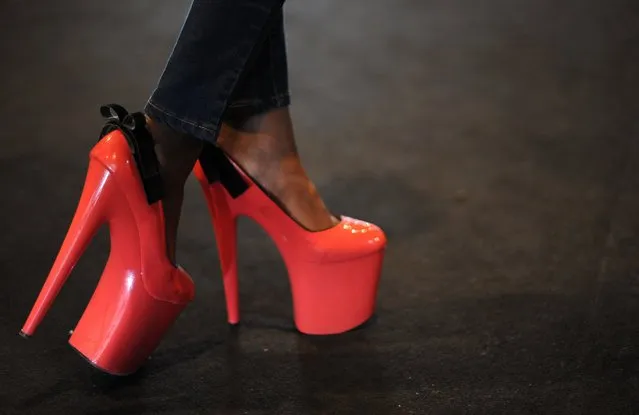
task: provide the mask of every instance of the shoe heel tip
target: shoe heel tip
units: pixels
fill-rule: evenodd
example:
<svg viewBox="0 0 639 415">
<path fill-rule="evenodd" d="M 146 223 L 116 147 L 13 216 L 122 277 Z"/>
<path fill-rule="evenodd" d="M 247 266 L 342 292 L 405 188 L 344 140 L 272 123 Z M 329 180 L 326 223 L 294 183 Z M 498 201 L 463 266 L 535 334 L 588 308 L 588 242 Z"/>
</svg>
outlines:
<svg viewBox="0 0 639 415">
<path fill-rule="evenodd" d="M 31 336 L 24 332 L 25 331 L 20 330 L 19 334 L 22 338 L 29 339 Z"/>
</svg>

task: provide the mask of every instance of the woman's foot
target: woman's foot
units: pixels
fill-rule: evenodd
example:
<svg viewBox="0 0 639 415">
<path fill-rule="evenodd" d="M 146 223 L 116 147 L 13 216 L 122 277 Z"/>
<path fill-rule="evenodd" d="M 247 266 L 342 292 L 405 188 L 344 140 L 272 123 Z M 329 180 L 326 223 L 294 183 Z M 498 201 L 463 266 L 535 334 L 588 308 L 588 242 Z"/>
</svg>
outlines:
<svg viewBox="0 0 639 415">
<path fill-rule="evenodd" d="M 288 108 L 279 108 L 263 114 L 245 117 L 239 120 L 230 120 L 223 126 L 218 142 L 219 146 L 253 178 L 283 205 L 289 215 L 308 230 L 315 231 L 328 229 L 340 221 L 331 215 L 302 166 L 295 142 L 291 118 Z"/>
</svg>

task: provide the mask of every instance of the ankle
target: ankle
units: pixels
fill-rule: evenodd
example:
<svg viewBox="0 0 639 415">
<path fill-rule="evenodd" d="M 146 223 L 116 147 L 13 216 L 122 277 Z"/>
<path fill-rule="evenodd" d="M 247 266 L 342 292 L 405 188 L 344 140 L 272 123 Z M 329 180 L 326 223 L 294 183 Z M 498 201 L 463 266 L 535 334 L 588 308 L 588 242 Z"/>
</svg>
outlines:
<svg viewBox="0 0 639 415">
<path fill-rule="evenodd" d="M 147 126 L 155 142 L 155 149 L 160 166 L 160 172 L 164 185 L 164 197 L 162 202 L 165 224 L 165 232 L 167 256 L 175 264 L 177 233 L 182 206 L 185 183 L 193 168 L 202 150 L 203 142 L 187 135 L 174 130 L 167 125 L 157 121 L 147 115 Z"/>
<path fill-rule="evenodd" d="M 224 123 L 217 143 L 231 158 L 237 162 L 252 176 L 269 181 L 276 180 L 280 176 L 304 174 L 300 158 L 294 146 L 286 142 L 292 140 L 285 136 L 279 136 L 267 131 L 253 131 L 239 130 Z"/>
<path fill-rule="evenodd" d="M 147 126 L 155 142 L 155 148 L 159 163 L 163 171 L 163 179 L 171 183 L 177 183 L 184 182 L 190 173 L 201 152 L 203 145 L 202 141 L 183 133 L 178 132 L 174 130 L 169 126 L 152 118 L 147 116 Z"/>
</svg>

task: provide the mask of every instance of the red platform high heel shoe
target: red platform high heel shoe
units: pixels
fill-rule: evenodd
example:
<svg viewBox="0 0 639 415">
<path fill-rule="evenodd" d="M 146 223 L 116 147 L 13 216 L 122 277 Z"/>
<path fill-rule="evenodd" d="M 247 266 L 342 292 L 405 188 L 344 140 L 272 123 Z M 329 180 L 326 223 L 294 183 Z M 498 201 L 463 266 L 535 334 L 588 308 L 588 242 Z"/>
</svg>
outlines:
<svg viewBox="0 0 639 415">
<path fill-rule="evenodd" d="M 69 340 L 70 344 L 96 367 L 110 374 L 123 375 L 135 372 L 155 349 L 177 317 L 194 296 L 193 282 L 184 270 L 171 264 L 166 254 L 165 235 L 161 202 L 161 182 L 152 139 L 146 129 L 144 116 L 139 113 L 128 115 L 122 107 L 113 105 L 101 107 L 101 112 L 108 120 L 100 140 L 91 151 L 88 171 L 80 201 L 68 232 L 50 273 L 21 332 L 24 337 L 32 335 L 48 310 L 79 258 L 97 230 L 103 223 L 109 223 L 111 239 L 111 252 L 96 290 Z"/>
<path fill-rule="evenodd" d="M 274 241 L 282 256 L 288 271 L 292 293 L 295 323 L 300 332 L 308 334 L 336 334 L 355 328 L 369 319 L 374 311 L 378 284 L 386 242 L 385 235 L 379 227 L 366 222 L 342 216 L 339 224 L 327 230 L 316 232 L 308 231 L 295 221 L 253 180 L 217 147 L 207 145 L 195 167 L 195 173 L 204 191 L 211 215 L 218 246 L 226 298 L 228 319 L 231 324 L 239 323 L 239 317 L 236 244 L 236 218 L 243 215 L 249 217 L 262 226 Z"/>
</svg>

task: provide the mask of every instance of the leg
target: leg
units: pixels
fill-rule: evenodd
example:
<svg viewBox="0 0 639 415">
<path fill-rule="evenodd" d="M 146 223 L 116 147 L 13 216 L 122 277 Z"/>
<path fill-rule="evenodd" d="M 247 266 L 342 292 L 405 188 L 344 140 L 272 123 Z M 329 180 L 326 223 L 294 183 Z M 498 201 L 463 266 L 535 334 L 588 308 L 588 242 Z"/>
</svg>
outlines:
<svg viewBox="0 0 639 415">
<path fill-rule="evenodd" d="M 162 202 L 165 220 L 165 229 L 167 249 L 167 255 L 172 262 L 176 264 L 176 240 L 184 193 L 184 185 L 203 147 L 203 142 L 185 134 L 177 132 L 164 124 L 157 122 L 153 119 L 147 118 L 147 124 L 156 144 L 155 148 L 160 166 L 160 174 L 163 180 L 164 188 L 164 196 Z"/>
<path fill-rule="evenodd" d="M 167 252 L 170 259 L 175 262 L 175 244 L 183 197 L 184 184 L 200 153 L 203 140 L 215 142 L 230 97 L 251 58 L 263 42 L 267 25 L 276 11 L 281 9 L 281 0 L 226 0 L 213 2 L 194 0 L 179 37 L 160 80 L 145 109 L 148 119 L 149 128 L 156 142 L 156 148 L 165 185 L 165 197 L 163 201 L 166 226 Z"/>
<path fill-rule="evenodd" d="M 335 334 L 351 329 L 369 318 L 373 311 L 386 239 L 380 228 L 372 224 L 346 217 L 340 217 L 340 226 L 332 226 L 338 221 L 330 215 L 304 171 L 296 148 L 288 104 L 287 70 L 281 4 L 265 7 L 266 0 L 220 0 L 209 2 L 196 0 L 163 77 L 147 107 L 152 129 L 156 135 L 163 172 L 176 178 L 166 180 L 174 190 L 166 213 L 173 218 L 167 221 L 168 250 L 173 250 L 184 180 L 199 151 L 199 145 L 176 132 L 220 146 L 260 184 L 235 192 L 232 185 L 233 168 L 218 150 L 209 147 L 202 158 L 210 177 L 198 170 L 215 229 L 230 322 L 238 322 L 238 297 L 236 239 L 236 216 L 249 214 L 272 236 L 289 270 L 297 325 L 301 332 L 312 334 Z M 221 141 L 215 143 L 222 124 Z M 310 232 L 330 228 L 330 233 Z"/>
<path fill-rule="evenodd" d="M 224 117 L 224 123 L 218 144 L 239 163 L 253 177 L 257 180 L 275 196 L 292 216 L 310 230 L 319 230 L 329 228 L 337 222 L 329 213 L 311 181 L 303 168 L 296 146 L 292 122 L 289 110 L 288 74 L 283 14 L 280 8 L 274 15 L 260 53 L 256 56 L 250 68 L 243 75 L 234 93 Z"/>
</svg>

